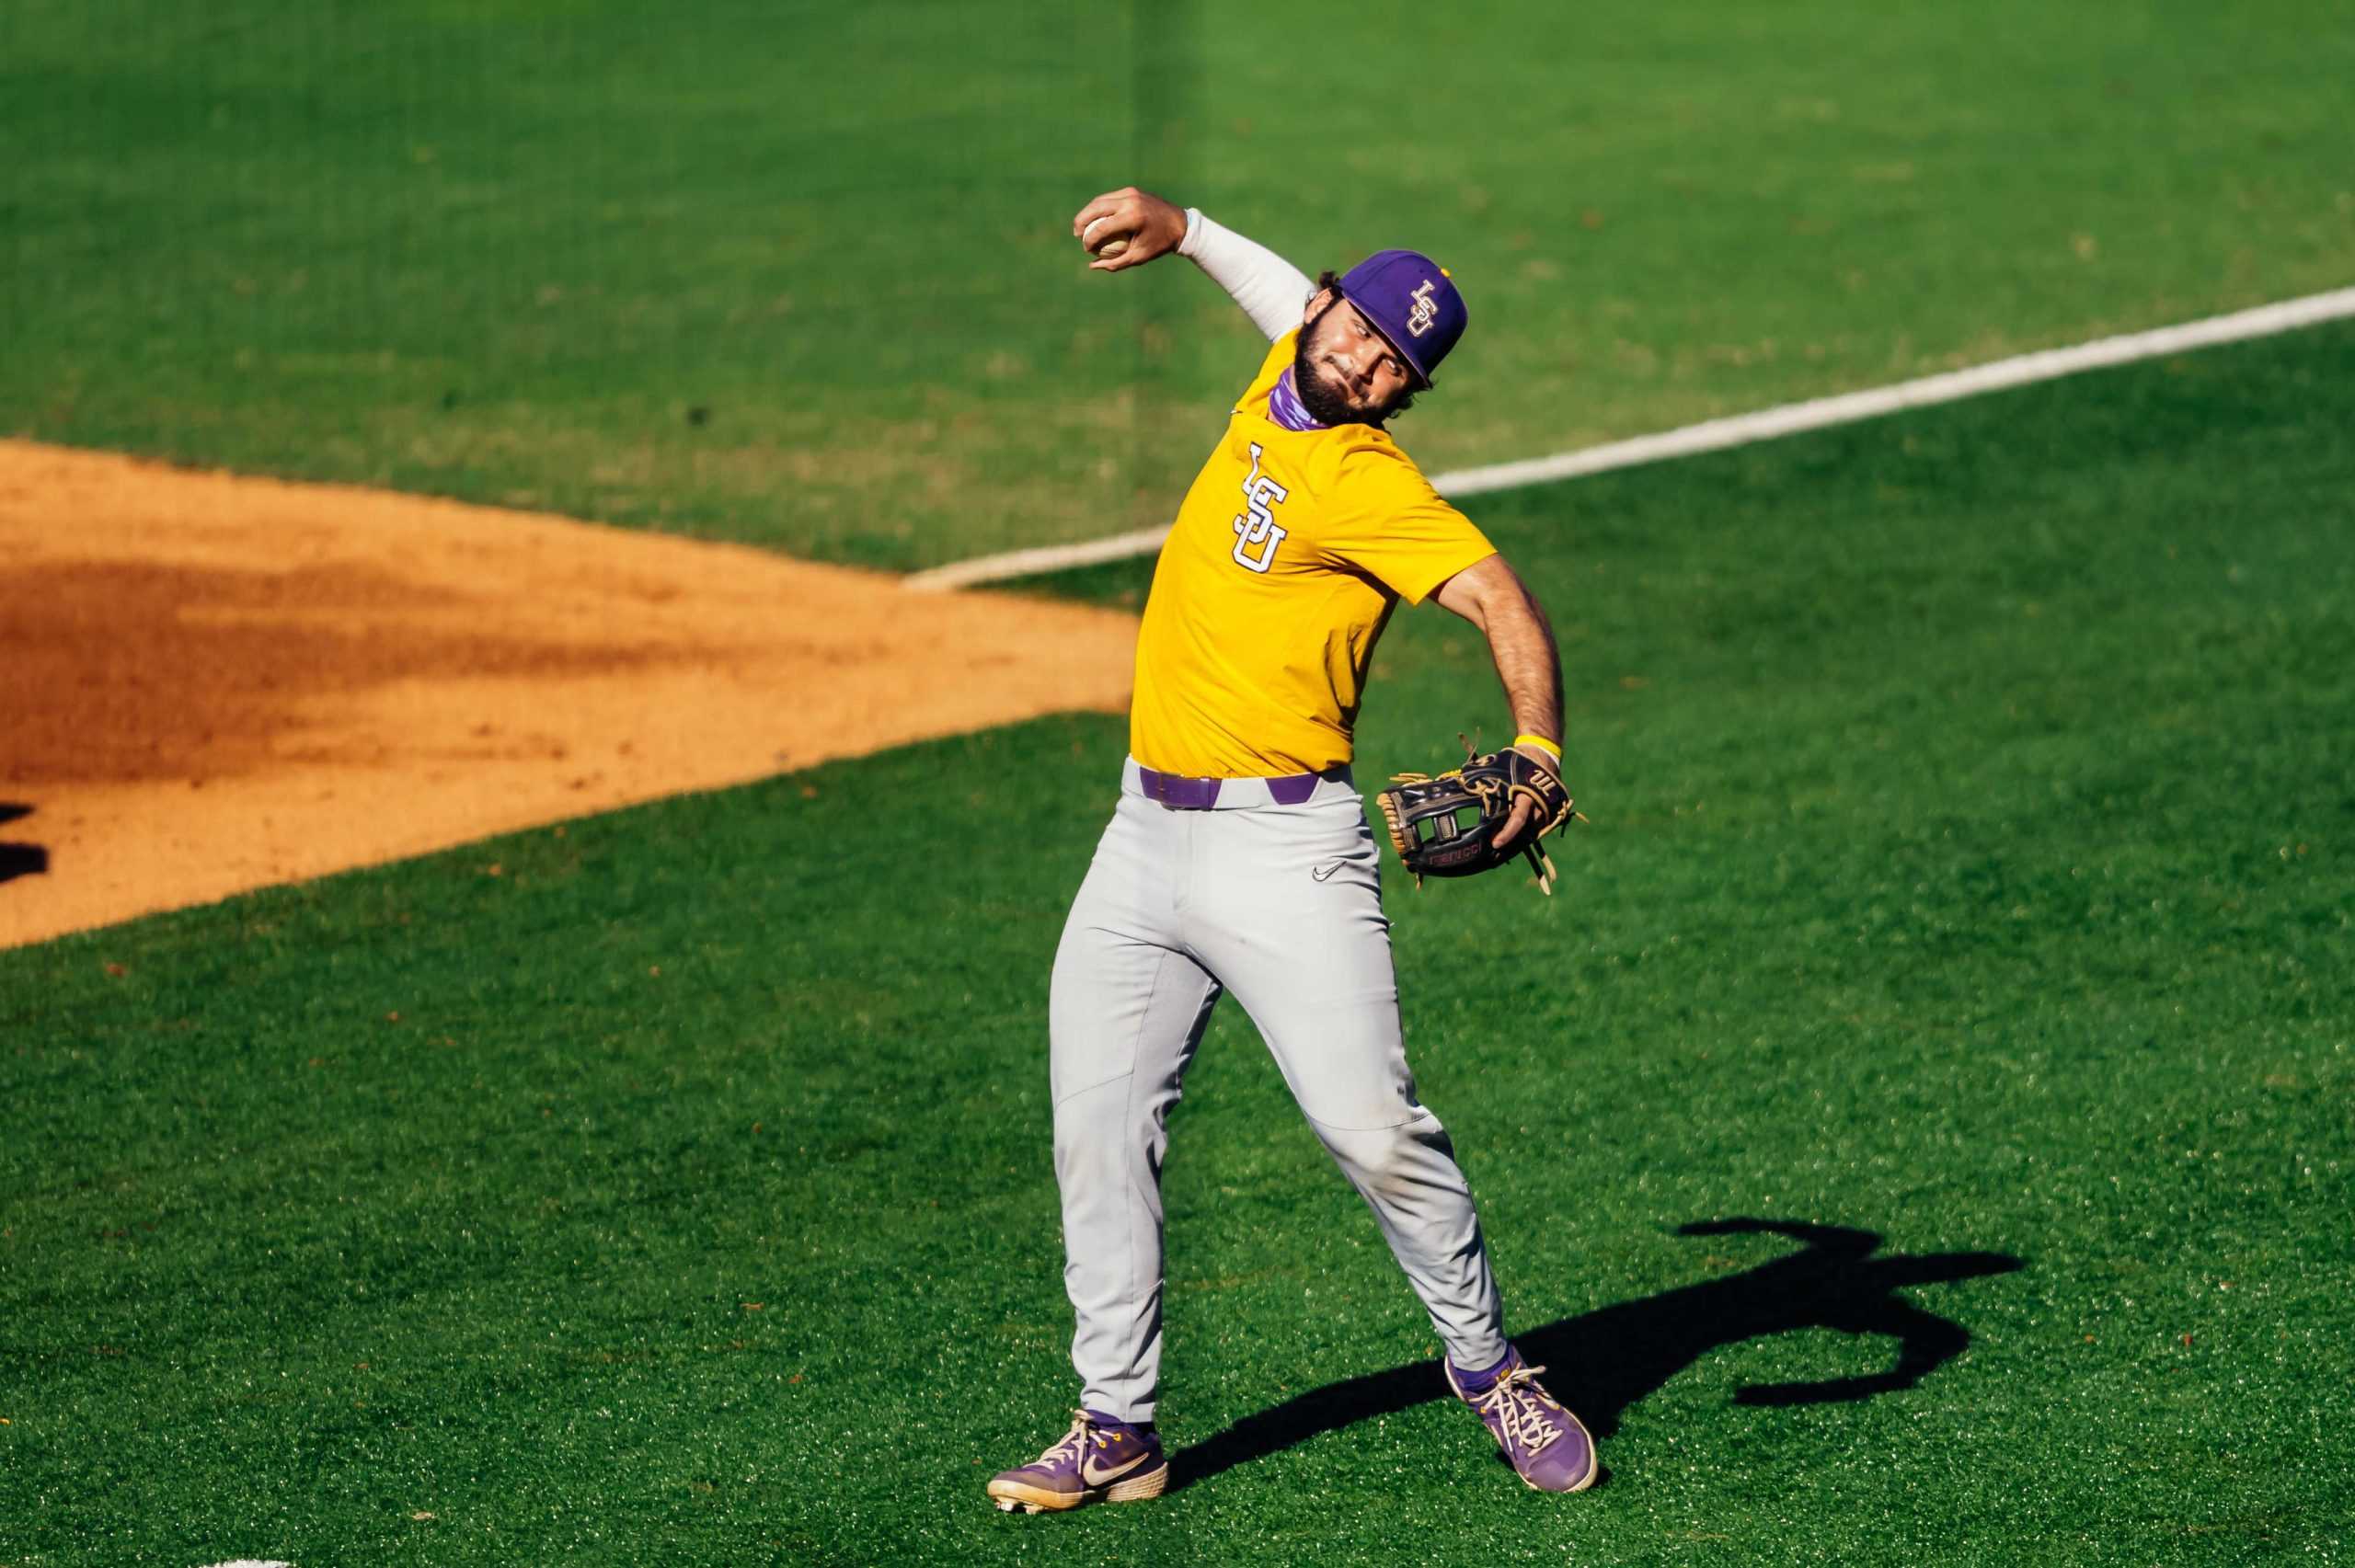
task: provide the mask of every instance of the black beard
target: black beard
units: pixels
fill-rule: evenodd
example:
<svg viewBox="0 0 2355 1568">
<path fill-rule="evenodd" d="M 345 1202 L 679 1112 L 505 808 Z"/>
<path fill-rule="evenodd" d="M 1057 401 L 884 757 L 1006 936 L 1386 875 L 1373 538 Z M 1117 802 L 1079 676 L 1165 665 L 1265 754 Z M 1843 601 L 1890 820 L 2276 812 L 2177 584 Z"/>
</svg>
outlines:
<svg viewBox="0 0 2355 1568">
<path fill-rule="evenodd" d="M 1352 423 L 1379 427 L 1394 409 L 1391 404 L 1370 409 L 1356 408 L 1335 395 L 1312 367 L 1312 346 L 1319 326 L 1336 306 L 1330 303 L 1304 327 L 1297 339 L 1293 372 L 1294 390 L 1310 417 L 1322 425 L 1332 426 Z"/>
</svg>

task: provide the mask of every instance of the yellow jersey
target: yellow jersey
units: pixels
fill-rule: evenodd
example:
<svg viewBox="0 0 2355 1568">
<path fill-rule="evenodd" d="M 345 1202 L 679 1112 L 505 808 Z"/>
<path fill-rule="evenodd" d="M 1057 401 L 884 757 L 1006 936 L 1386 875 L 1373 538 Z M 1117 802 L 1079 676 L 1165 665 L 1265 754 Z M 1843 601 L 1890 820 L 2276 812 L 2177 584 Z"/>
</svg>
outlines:
<svg viewBox="0 0 2355 1568">
<path fill-rule="evenodd" d="M 1189 488 L 1159 557 L 1137 642 L 1131 752 L 1145 767 L 1187 776 L 1235 778 L 1319 772 L 1351 760 L 1353 728 L 1373 647 L 1399 599 L 1417 605 L 1458 572 L 1496 552 L 1476 525 L 1435 492 L 1410 458 L 1384 430 L 1359 424 L 1294 430 L 1272 418 L 1269 398 L 1294 358 L 1296 331 L 1277 340 L 1232 416 L 1223 438 Z"/>
</svg>

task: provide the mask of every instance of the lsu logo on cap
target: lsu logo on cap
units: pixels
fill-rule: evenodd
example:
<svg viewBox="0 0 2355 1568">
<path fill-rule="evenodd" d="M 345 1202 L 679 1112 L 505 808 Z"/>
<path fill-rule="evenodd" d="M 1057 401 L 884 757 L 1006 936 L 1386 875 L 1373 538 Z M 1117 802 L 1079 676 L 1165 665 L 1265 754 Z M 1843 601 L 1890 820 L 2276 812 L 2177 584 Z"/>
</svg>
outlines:
<svg viewBox="0 0 2355 1568">
<path fill-rule="evenodd" d="M 1426 278 L 1410 295 L 1410 310 L 1407 325 L 1410 335 L 1419 338 L 1426 334 L 1435 321 L 1438 304 L 1431 297 L 1436 282 Z"/>
</svg>

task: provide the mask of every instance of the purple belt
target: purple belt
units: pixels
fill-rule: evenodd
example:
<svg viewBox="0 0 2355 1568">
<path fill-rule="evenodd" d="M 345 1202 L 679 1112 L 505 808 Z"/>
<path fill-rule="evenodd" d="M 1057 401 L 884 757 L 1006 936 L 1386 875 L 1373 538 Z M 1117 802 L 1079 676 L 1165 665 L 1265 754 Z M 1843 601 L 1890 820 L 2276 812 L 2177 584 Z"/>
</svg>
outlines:
<svg viewBox="0 0 2355 1568">
<path fill-rule="evenodd" d="M 1144 794 L 1168 809 L 1212 809 L 1214 806 L 1225 779 L 1200 778 L 1165 773 L 1138 764 L 1140 783 Z M 1323 775 L 1314 772 L 1260 779 L 1277 805 L 1294 806 L 1307 803 Z"/>
</svg>

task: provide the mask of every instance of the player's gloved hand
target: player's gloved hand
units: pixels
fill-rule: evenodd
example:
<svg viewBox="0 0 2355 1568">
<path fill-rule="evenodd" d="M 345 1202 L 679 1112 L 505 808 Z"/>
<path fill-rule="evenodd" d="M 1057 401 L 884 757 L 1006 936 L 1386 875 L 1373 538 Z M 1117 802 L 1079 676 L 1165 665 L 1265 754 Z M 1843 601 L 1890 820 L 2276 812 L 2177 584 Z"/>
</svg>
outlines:
<svg viewBox="0 0 2355 1568">
<path fill-rule="evenodd" d="M 1418 877 L 1474 876 L 1525 856 L 1543 891 L 1550 894 L 1555 869 L 1540 845 L 1544 833 L 1563 829 L 1577 814 L 1551 758 L 1533 747 L 1474 756 L 1467 742 L 1467 759 L 1462 767 L 1439 775 L 1402 773 L 1376 798 L 1403 865 Z"/>
<path fill-rule="evenodd" d="M 1126 235 L 1127 249 L 1116 257 L 1090 261 L 1090 270 L 1115 271 L 1143 264 L 1176 249 L 1185 237 L 1189 222 L 1184 210 L 1160 197 L 1131 186 L 1100 195 L 1083 206 L 1073 219 L 1073 234 L 1093 256 L 1110 238 Z"/>
<path fill-rule="evenodd" d="M 1517 789 L 1513 792 L 1511 810 L 1493 835 L 1492 841 L 1499 853 L 1509 854 L 1522 849 L 1522 837 L 1539 811 L 1545 793 L 1534 787 L 1527 790 Z M 1511 750 L 1514 757 L 1526 760 L 1550 777 L 1559 789 L 1560 766 L 1557 760 L 1538 748 L 1517 745 Z M 1529 841 L 1534 845 L 1545 830 L 1541 828 Z"/>
</svg>

